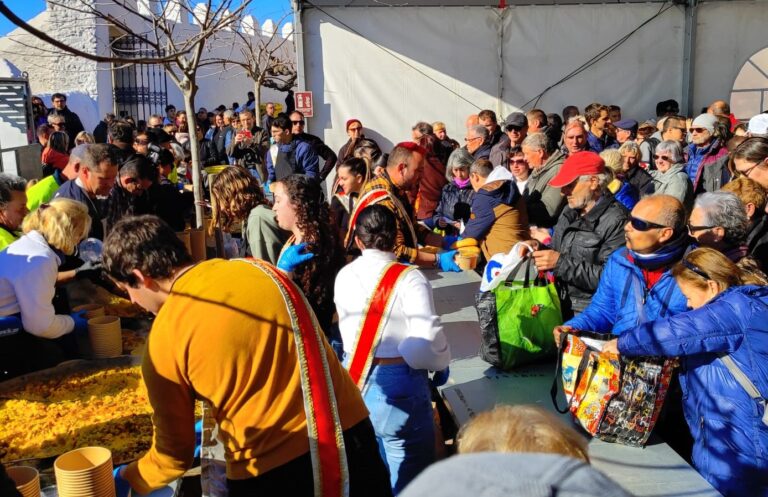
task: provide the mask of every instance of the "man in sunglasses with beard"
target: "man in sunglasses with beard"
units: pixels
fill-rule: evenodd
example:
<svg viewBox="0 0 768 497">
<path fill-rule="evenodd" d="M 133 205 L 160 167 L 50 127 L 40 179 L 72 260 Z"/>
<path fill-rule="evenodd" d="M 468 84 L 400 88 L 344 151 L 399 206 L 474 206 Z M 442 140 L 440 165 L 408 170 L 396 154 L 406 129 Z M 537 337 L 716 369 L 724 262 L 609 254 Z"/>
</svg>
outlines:
<svg viewBox="0 0 768 497">
<path fill-rule="evenodd" d="M 643 323 L 671 316 L 687 310 L 687 302 L 671 273 L 672 266 L 679 261 L 688 250 L 691 242 L 687 232 L 685 210 L 681 202 L 674 197 L 666 195 L 653 195 L 643 199 L 635 205 L 624 228 L 626 247 L 616 250 L 607 261 L 603 269 L 597 289 L 590 303 L 583 312 L 554 330 L 555 338 L 559 343 L 560 333 L 569 329 L 593 331 L 618 335 Z"/>
</svg>

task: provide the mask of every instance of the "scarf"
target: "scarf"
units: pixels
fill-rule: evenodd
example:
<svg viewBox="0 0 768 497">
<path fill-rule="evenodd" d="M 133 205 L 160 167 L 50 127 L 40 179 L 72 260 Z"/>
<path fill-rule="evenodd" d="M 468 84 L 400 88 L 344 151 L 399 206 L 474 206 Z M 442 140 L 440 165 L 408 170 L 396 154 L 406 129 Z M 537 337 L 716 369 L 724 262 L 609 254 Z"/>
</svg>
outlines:
<svg viewBox="0 0 768 497">
<path fill-rule="evenodd" d="M 647 270 L 654 270 L 670 266 L 681 259 L 690 243 L 688 235 L 682 235 L 659 249 L 655 252 L 650 254 L 640 254 L 628 248 L 628 253 L 632 262 L 642 269 Z"/>
<path fill-rule="evenodd" d="M 470 179 L 468 177 L 464 180 L 454 177 L 453 181 L 454 181 L 455 185 L 461 189 L 463 189 L 467 187 L 470 183 Z"/>
</svg>

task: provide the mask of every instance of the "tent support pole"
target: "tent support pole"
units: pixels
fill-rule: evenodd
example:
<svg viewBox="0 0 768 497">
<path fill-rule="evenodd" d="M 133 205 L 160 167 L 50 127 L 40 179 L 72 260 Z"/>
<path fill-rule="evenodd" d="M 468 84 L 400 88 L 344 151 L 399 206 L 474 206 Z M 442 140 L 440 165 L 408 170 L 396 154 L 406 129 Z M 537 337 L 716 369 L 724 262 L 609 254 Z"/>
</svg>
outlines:
<svg viewBox="0 0 768 497">
<path fill-rule="evenodd" d="M 498 93 L 496 105 L 496 113 L 500 120 L 504 118 L 502 112 L 504 89 L 504 61 L 503 57 L 504 53 L 504 19 L 506 11 L 506 7 L 501 7 L 500 5 L 498 19 L 499 25 L 498 29 L 499 45 L 499 62 Z"/>
<path fill-rule="evenodd" d="M 294 33 L 293 31 L 296 62 L 297 79 L 296 82 L 298 91 L 305 91 L 306 87 L 304 55 L 303 4 L 302 0 L 292 0 L 294 15 Z M 310 130 L 308 121 L 305 126 L 308 133 Z"/>
<path fill-rule="evenodd" d="M 683 54 L 682 95 L 681 110 L 688 116 L 696 115 L 693 108 L 695 59 L 696 36 L 698 15 L 698 0 L 687 0 L 685 3 L 685 26 Z"/>
</svg>

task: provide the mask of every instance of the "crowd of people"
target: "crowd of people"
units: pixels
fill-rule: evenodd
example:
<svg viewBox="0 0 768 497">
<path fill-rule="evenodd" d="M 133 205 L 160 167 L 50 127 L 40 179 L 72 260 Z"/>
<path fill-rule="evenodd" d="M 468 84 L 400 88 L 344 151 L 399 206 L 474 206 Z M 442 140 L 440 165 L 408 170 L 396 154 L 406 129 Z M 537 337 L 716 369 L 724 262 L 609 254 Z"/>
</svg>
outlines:
<svg viewBox="0 0 768 497">
<path fill-rule="evenodd" d="M 673 445 L 719 491 L 726 495 L 768 495 L 768 340 L 765 333 L 768 320 L 768 112 L 738 123 L 724 101 L 715 101 L 698 116 L 682 116 L 675 100 L 658 103 L 654 119 L 639 121 L 624 116 L 620 107 L 595 103 L 554 114 L 537 109 L 509 114 L 502 122 L 488 109 L 467 117 L 463 146 L 450 137 L 443 122 L 417 122 L 406 139 L 387 151 L 367 136 L 359 118 L 345 121 L 348 138 L 336 154 L 321 138 L 305 133 L 305 117 L 290 106 L 281 114 L 269 103 L 261 121 L 249 95 L 248 103 L 190 116 L 170 105 L 144 122 L 109 114 L 88 134 L 62 94 L 53 95 L 53 109 L 34 99 L 38 140 L 43 147 L 40 180 L 0 175 L 0 380 L 46 367 L 79 355 L 75 335 L 88 332 L 84 314 L 69 310 L 65 287 L 70 280 L 88 276 L 156 314 L 143 370 L 154 412 L 155 439 L 148 455 L 116 471 L 117 488 L 145 493 L 181 476 L 191 463 L 195 444 L 193 399 L 209 401 L 228 455 L 228 486 L 233 497 L 258 493 L 381 495 L 426 495 L 429 485 L 418 476 L 436 460 L 432 394 L 449 377 L 450 348 L 435 308 L 430 282 L 418 269 L 460 271 L 457 247 L 476 246 L 481 274 L 486 261 L 525 240 L 537 269 L 554 275 L 565 323 L 552 332 L 583 330 L 615 334 L 607 353 L 680 357 L 678 397 L 670 393 L 668 411 L 683 413 L 689 438 Z M 459 452 L 551 452 L 589 464 L 583 439 L 543 411 L 512 411 L 479 418 L 460 435 Z M 194 203 L 184 184 L 192 181 L 189 133 L 198 135 L 202 166 L 225 166 L 210 174 L 202 172 L 211 219 L 210 228 L 234 240 L 227 257 L 194 264 L 176 233 L 192 222 Z M 104 242 L 102 261 L 80 260 L 77 246 L 90 237 Z M 433 482 L 440 470 L 432 467 L 422 478 Z M 622 495 L 590 472 L 590 480 Z"/>
</svg>

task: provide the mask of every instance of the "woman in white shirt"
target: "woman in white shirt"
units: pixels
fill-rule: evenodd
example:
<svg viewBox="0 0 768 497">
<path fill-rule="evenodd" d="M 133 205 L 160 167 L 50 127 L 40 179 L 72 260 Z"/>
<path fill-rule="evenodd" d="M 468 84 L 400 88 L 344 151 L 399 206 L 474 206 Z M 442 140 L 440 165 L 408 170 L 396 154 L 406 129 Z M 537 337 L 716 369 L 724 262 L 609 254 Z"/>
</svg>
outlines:
<svg viewBox="0 0 768 497">
<path fill-rule="evenodd" d="M 0 253 L 0 381 L 25 373 L 53 366 L 67 358 L 66 352 L 74 343 L 66 343 L 69 334 L 74 331 L 87 332 L 87 323 L 82 312 L 69 315 L 57 315 L 52 302 L 59 268 L 65 256 L 74 254 L 77 246 L 89 232 L 91 222 L 86 205 L 73 200 L 61 198 L 44 204 L 26 217 L 22 225 L 23 235 Z"/>
<path fill-rule="evenodd" d="M 434 461 L 434 430 L 428 372 L 446 369 L 450 360 L 450 350 L 438 316 L 435 312 L 431 286 L 428 280 L 417 268 L 397 263 L 393 251 L 396 233 L 396 219 L 385 206 L 373 205 L 361 212 L 357 220 L 355 243 L 363 255 L 339 271 L 335 284 L 335 301 L 345 353 L 344 363 L 361 389 L 374 426 L 381 451 L 389 468 L 393 492 L 396 496 L 417 474 Z"/>
</svg>

